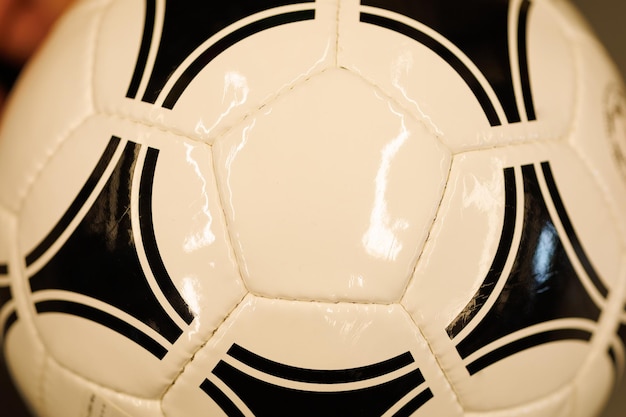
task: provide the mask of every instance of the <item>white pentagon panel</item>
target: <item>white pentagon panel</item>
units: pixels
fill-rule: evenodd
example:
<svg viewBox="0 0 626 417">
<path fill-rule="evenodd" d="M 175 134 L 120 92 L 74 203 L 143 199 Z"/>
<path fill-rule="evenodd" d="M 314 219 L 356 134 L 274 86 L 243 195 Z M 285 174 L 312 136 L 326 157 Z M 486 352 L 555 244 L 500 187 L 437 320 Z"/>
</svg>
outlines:
<svg viewBox="0 0 626 417">
<path fill-rule="evenodd" d="M 571 47 L 559 28 L 554 11 L 541 2 L 515 1 L 484 5 L 441 1 L 430 3 L 365 0 L 347 2 L 341 9 L 338 64 L 360 74 L 385 91 L 417 117 L 429 124 L 431 129 L 454 151 L 459 151 L 518 141 L 544 140 L 563 137 L 571 123 L 576 82 Z"/>
<path fill-rule="evenodd" d="M 576 154 L 564 144 L 535 144 L 457 155 L 454 160 L 445 196 L 414 276 L 402 301 L 416 321 L 431 344 L 466 410 L 483 412 L 511 407 L 538 400 L 571 382 L 593 349 L 604 349 L 591 340 L 597 331 L 613 324 L 615 318 L 601 310 L 620 301 L 622 289 L 616 287 L 622 260 L 621 242 L 601 192 Z M 605 362 L 610 363 L 609 352 L 602 352 Z"/>
<path fill-rule="evenodd" d="M 336 0 L 281 0 L 273 2 L 250 2 L 241 7 L 231 7 L 230 3 L 202 2 L 195 3 L 136 0 L 115 2 L 104 17 L 96 60 L 95 77 L 97 81 L 96 104 L 104 112 L 124 115 L 210 142 L 218 135 L 272 98 L 334 62 L 336 39 Z M 130 42 L 133 47 L 117 48 Z"/>
<path fill-rule="evenodd" d="M 92 118 L 72 135 L 52 158 L 26 199 L 20 217 L 19 239 L 31 291 L 36 323 L 44 344 L 55 360 L 77 374 L 116 390 L 148 398 L 156 398 L 174 379 L 183 365 L 244 296 L 245 290 L 229 241 L 213 173 L 211 150 L 207 145 L 154 129 L 104 116 Z M 47 216 L 36 216 L 37 209 L 50 206 Z M 66 179 L 61 194 L 55 185 Z"/>
<path fill-rule="evenodd" d="M 302 416 L 355 415 L 364 416 L 411 415 L 417 410 L 426 415 L 462 416 L 461 411 L 427 344 L 401 306 L 362 305 L 346 303 L 321 303 L 265 299 L 249 296 L 194 358 L 185 371 L 163 398 L 163 408 L 166 415 L 204 416 L 241 415 L 295 415 Z"/>
<path fill-rule="evenodd" d="M 230 231 L 248 289 L 256 293 L 282 298 L 324 300 L 352 300 L 370 302 L 390 302 L 399 298 L 413 269 L 436 210 L 448 173 L 449 155 L 424 126 L 406 115 L 378 91 L 355 75 L 343 70 L 330 70 L 313 78 L 261 110 L 215 144 L 216 170 Z"/>
</svg>

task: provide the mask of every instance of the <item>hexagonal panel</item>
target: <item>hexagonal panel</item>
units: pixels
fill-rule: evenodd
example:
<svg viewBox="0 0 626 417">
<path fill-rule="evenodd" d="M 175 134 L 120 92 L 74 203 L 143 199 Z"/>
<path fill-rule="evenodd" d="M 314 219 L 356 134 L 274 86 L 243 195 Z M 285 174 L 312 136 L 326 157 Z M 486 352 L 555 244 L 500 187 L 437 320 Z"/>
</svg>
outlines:
<svg viewBox="0 0 626 417">
<path fill-rule="evenodd" d="M 622 299 L 620 280 L 623 254 L 619 235 L 597 184 L 575 152 L 565 144 L 535 144 L 457 155 L 453 164 L 449 184 L 437 219 L 412 281 L 402 302 L 419 324 L 466 410 L 485 412 L 537 401 L 566 386 L 581 371 L 583 363 L 596 348 L 605 351 L 607 328 L 614 328 L 615 317 L 602 312 Z M 601 361 L 610 369 L 611 356 L 603 351 Z M 598 396 L 607 387 L 598 387 Z"/>
<path fill-rule="evenodd" d="M 427 124 L 454 152 L 516 142 L 554 139 L 565 135 L 572 123 L 576 86 L 575 63 L 571 45 L 560 25 L 563 17 L 547 2 L 507 1 L 480 4 L 451 1 L 409 2 L 391 2 L 376 0 L 352 0 L 342 3 L 339 31 L 339 65 L 355 71 L 385 91 Z"/>
<path fill-rule="evenodd" d="M 461 411 L 427 344 L 405 311 L 398 305 L 368 305 L 272 300 L 249 296 L 194 358 L 185 371 L 163 398 L 163 409 L 167 415 L 184 415 L 190 417 L 231 415 L 294 416 L 340 416 L 353 415 L 378 417 L 382 415 L 411 415 L 417 410 L 424 415 L 461 416 Z"/>
<path fill-rule="evenodd" d="M 180 3 L 176 2 L 132 0 L 114 2 L 103 17 L 94 68 L 97 107 L 100 111 L 134 118 L 194 137 L 210 141 L 282 90 L 330 65 L 334 60 L 337 0 L 281 0 L 249 2 L 233 8 L 229 3 L 211 2 Z"/>
<path fill-rule="evenodd" d="M 35 323 L 46 348 L 55 360 L 76 374 L 110 388 L 146 398 L 156 398 L 172 381 L 186 362 L 244 296 L 245 290 L 228 237 L 213 172 L 211 150 L 207 145 L 144 126 L 103 116 L 92 118 L 70 137 L 44 168 L 42 179 L 35 184 L 27 197 L 19 218 L 20 254 L 25 265 Z M 42 214 L 41 207 L 51 208 Z"/>
</svg>

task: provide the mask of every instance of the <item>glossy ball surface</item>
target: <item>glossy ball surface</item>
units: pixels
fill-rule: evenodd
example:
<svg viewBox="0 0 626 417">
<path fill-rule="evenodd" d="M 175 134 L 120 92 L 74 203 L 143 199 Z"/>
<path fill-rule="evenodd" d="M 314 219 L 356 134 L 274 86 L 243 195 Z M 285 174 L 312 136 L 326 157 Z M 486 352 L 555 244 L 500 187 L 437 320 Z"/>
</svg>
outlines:
<svg viewBox="0 0 626 417">
<path fill-rule="evenodd" d="M 44 417 L 359 416 L 533 417 L 548 416 L 588 417 L 598 414 L 624 369 L 626 333 L 626 93 L 617 71 L 578 13 L 564 0 L 457 2 L 449 0 L 270 0 L 221 2 L 161 0 L 90 0 L 78 3 L 62 21 L 18 85 L 0 129 L 0 331 L 2 347 L 15 380 L 35 413 Z"/>
</svg>

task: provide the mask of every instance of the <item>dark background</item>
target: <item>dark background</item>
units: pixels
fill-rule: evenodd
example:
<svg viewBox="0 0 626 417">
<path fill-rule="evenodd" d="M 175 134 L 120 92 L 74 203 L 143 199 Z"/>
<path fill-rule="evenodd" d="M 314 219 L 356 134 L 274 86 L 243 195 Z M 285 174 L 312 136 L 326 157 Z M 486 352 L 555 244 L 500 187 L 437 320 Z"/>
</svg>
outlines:
<svg viewBox="0 0 626 417">
<path fill-rule="evenodd" d="M 599 37 L 604 43 L 624 76 L 626 74 L 626 1 L 622 0 L 571 0 L 578 6 L 588 19 Z M 6 373 L 5 365 L 0 358 L 0 417 L 30 417 L 15 391 Z M 601 417 L 626 417 L 626 383 L 622 383 L 616 390 L 606 411 Z"/>
</svg>

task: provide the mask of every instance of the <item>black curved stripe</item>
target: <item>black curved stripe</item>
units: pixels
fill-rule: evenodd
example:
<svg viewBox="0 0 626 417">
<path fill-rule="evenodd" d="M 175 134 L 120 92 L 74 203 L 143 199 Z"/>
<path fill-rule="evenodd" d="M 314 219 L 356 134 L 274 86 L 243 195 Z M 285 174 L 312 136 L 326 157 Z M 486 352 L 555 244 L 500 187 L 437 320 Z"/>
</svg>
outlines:
<svg viewBox="0 0 626 417">
<path fill-rule="evenodd" d="M 220 407 L 227 417 L 244 417 L 244 415 L 232 401 L 213 383 L 206 378 L 200 386 L 200 387 L 205 393 L 211 397 L 216 404 Z"/>
<path fill-rule="evenodd" d="M 6 340 L 6 336 L 12 325 L 16 323 L 18 319 L 17 311 L 13 311 L 7 318 L 5 322 L 2 327 L 2 338 L 4 342 Z"/>
<path fill-rule="evenodd" d="M 366 366 L 348 369 L 336 370 L 326 370 L 308 369 L 290 366 L 273 361 L 260 356 L 236 344 L 229 349 L 228 355 L 249 366 L 257 370 L 273 376 L 289 380 L 309 383 L 332 384 L 355 382 L 362 381 L 391 373 L 415 362 L 412 355 L 408 352 L 378 363 Z"/>
<path fill-rule="evenodd" d="M 489 366 L 501 360 L 528 349 L 534 347 L 544 344 L 561 341 L 572 340 L 589 341 L 592 336 L 591 332 L 580 329 L 557 329 L 528 336 L 510 343 L 492 351 L 468 364 L 466 367 L 470 375 L 474 375 Z"/>
<path fill-rule="evenodd" d="M 9 285 L 0 285 L 0 309 L 9 301 L 12 299 L 11 289 Z M 4 264 L 0 264 L 0 278 L 4 277 L 5 279 L 8 274 L 8 265 Z"/>
<path fill-rule="evenodd" d="M 527 49 L 527 34 L 528 16 L 531 3 L 529 0 L 523 0 L 520 9 L 518 23 L 518 59 L 520 71 L 520 78 L 524 103 L 528 121 L 532 121 L 536 120 L 536 116 L 532 93 L 528 64 Z"/>
<path fill-rule="evenodd" d="M 623 366 L 622 360 L 618 360 L 616 351 L 615 350 L 616 346 L 609 346 L 608 354 L 612 362 L 616 375 L 619 375 L 621 372 L 620 366 Z M 621 343 L 621 351 L 623 352 L 626 347 L 626 322 L 624 322 L 619 325 L 617 332 L 619 339 L 616 343 Z"/>
<path fill-rule="evenodd" d="M 427 388 L 411 400 L 395 413 L 394 412 L 393 417 L 410 417 L 420 408 L 427 402 L 434 397 L 432 391 L 428 388 Z"/>
<path fill-rule="evenodd" d="M 12 294 L 11 289 L 8 285 L 6 286 L 0 286 L 0 310 L 7 303 L 12 299 Z"/>
<path fill-rule="evenodd" d="M 378 384 L 347 390 L 330 391 L 326 388 L 312 383 L 307 389 L 289 387 L 268 382 L 248 374 L 221 360 L 212 371 L 246 406 L 255 417 L 320 417 L 343 417 L 348 416 L 371 417 L 379 417 L 417 388 L 425 381 L 420 369 L 415 369 L 395 379 Z"/>
<path fill-rule="evenodd" d="M 35 303 L 35 306 L 38 314 L 47 313 L 62 313 L 77 316 L 94 322 L 104 326 L 126 337 L 141 346 L 160 360 L 167 354 L 167 349 L 155 340 L 130 324 L 110 314 L 93 307 L 74 302 L 61 300 L 48 300 Z"/>
<path fill-rule="evenodd" d="M 152 38 L 154 30 L 156 10 L 156 0 L 146 0 L 146 4 L 144 28 L 141 43 L 135 68 L 126 96 L 128 98 L 135 98 L 137 94 L 146 67 L 149 54 L 151 48 Z"/>
<path fill-rule="evenodd" d="M 575 231 L 562 200 L 557 187 L 549 162 L 543 162 L 541 165 L 548 189 L 561 223 L 574 250 L 586 273 L 600 294 L 605 298 L 609 295 L 609 291 L 600 278 L 588 257 Z"/>
<path fill-rule="evenodd" d="M 164 108 L 173 109 L 176 103 L 187 87 L 200 72 L 204 68 L 214 59 L 220 54 L 235 44 L 246 38 L 264 30 L 286 24 L 307 20 L 311 20 L 315 18 L 315 10 L 301 10 L 282 14 L 262 19 L 236 30 L 213 44 L 191 63 L 175 83 L 165 99 L 163 105 Z"/>
<path fill-rule="evenodd" d="M 442 58 L 459 74 L 473 93 L 483 110 L 491 126 L 498 126 L 502 124 L 498 116 L 494 106 L 487 93 L 471 70 L 451 51 L 438 41 L 417 29 L 400 22 L 384 17 L 362 12 L 360 15 L 360 22 L 376 25 L 399 33 L 409 37 L 427 47 Z"/>
<path fill-rule="evenodd" d="M 514 87 L 510 56 L 509 33 L 509 12 L 511 5 L 511 0 L 486 0 L 465 2 L 456 0 L 425 0 L 417 1 L 395 0 L 362 0 L 362 5 L 374 7 L 400 14 L 429 27 L 450 41 L 468 57 L 489 83 L 501 104 L 509 123 L 516 123 L 521 121 Z"/>
<path fill-rule="evenodd" d="M 92 193 L 107 167 L 111 161 L 116 150 L 121 140 L 119 137 L 112 136 L 103 154 L 84 185 L 68 209 L 59 221 L 38 246 L 26 255 L 25 259 L 27 267 L 32 264 L 47 251 L 67 228 L 83 206 L 88 198 Z"/>
<path fill-rule="evenodd" d="M 142 101 L 154 104 L 169 80 L 183 62 L 209 39 L 232 24 L 258 13 L 285 6 L 309 3 L 314 3 L 314 0 L 256 0 L 234 1 L 194 1 L 164 0 L 165 9 L 158 49 Z"/>
<path fill-rule="evenodd" d="M 504 175 L 504 184 L 505 196 L 503 225 L 499 245 L 495 256 L 486 278 L 472 299 L 463 310 L 446 329 L 450 339 L 455 338 L 475 317 L 491 295 L 502 274 L 505 264 L 510 252 L 512 244 L 515 226 L 517 207 L 517 190 L 515 178 L 515 173 L 513 168 L 505 168 L 503 173 Z"/>
<path fill-rule="evenodd" d="M 168 301 L 180 317 L 189 325 L 194 319 L 194 315 L 185 301 L 181 296 L 174 284 L 164 264 L 158 248 L 154 229 L 152 205 L 153 183 L 159 151 L 153 148 L 148 148 L 140 181 L 139 200 L 139 212 L 140 226 L 143 244 L 148 262 L 158 285 Z"/>
<path fill-rule="evenodd" d="M 618 374 L 619 368 L 618 362 L 617 355 L 615 351 L 614 346 L 610 346 L 607 350 L 607 355 L 608 355 L 613 367 L 615 373 Z"/>
</svg>

